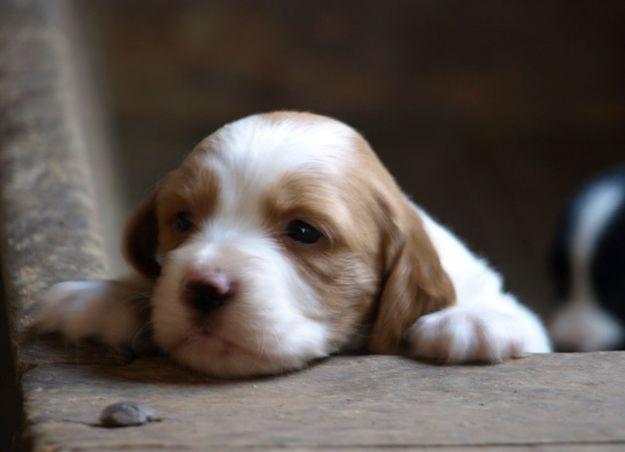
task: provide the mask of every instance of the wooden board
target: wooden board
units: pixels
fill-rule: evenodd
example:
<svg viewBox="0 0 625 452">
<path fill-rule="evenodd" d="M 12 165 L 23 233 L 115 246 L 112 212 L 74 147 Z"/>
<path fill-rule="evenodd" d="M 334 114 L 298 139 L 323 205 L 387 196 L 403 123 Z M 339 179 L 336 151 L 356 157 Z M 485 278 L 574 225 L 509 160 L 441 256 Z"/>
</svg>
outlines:
<svg viewBox="0 0 625 452">
<path fill-rule="evenodd" d="M 494 366 L 445 367 L 429 365 L 402 358 L 381 356 L 334 357 L 303 371 L 278 377 L 244 381 L 213 380 L 177 367 L 162 359 L 140 360 L 121 366 L 59 365 L 37 367 L 24 375 L 27 419 L 36 450 L 207 450 L 215 448 L 312 449 L 380 449 L 404 447 L 461 448 L 518 448 L 548 447 L 548 451 L 576 445 L 573 450 L 625 449 L 625 392 L 622 381 L 625 370 L 625 353 L 539 355 Z M 100 411 L 107 405 L 122 400 L 133 400 L 151 405 L 164 420 L 144 426 L 110 429 L 95 426 Z"/>
</svg>

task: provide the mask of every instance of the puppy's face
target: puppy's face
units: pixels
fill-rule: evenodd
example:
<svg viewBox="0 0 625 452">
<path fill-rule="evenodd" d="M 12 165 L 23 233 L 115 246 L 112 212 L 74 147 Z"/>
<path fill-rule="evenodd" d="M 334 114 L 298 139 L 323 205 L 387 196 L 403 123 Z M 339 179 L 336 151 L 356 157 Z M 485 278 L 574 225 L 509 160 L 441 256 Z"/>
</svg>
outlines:
<svg viewBox="0 0 625 452">
<path fill-rule="evenodd" d="M 421 315 L 454 303 L 453 289 L 424 230 L 416 209 L 407 201 L 361 136 L 341 122 L 312 114 L 281 112 L 248 117 L 227 125 L 200 143 L 178 169 L 169 174 L 148 201 L 138 209 L 126 228 L 125 249 L 128 260 L 142 273 L 156 280 L 152 313 L 155 342 L 179 361 L 191 367 L 218 376 L 238 376 L 276 373 L 296 368 L 341 349 L 366 345 L 375 352 L 396 353 L 404 331 Z"/>
</svg>

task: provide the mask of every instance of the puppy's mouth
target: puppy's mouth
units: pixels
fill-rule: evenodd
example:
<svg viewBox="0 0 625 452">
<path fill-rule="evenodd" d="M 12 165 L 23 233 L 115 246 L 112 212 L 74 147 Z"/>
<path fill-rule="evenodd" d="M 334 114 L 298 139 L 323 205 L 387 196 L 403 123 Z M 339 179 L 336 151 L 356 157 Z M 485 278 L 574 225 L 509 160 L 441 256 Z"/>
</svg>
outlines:
<svg viewBox="0 0 625 452">
<path fill-rule="evenodd" d="M 244 354 L 257 359 L 262 358 L 261 354 L 250 349 L 222 336 L 212 331 L 202 330 L 195 330 L 188 334 L 186 337 L 173 347 L 171 351 L 174 353 L 190 346 L 201 347 L 203 353 L 214 355 Z"/>
</svg>

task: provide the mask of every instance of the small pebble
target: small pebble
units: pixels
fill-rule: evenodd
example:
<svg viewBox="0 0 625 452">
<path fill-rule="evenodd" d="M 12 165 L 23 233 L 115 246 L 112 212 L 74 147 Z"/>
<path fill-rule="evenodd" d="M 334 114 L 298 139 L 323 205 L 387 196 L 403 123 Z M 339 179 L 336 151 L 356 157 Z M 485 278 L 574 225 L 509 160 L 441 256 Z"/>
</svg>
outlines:
<svg viewBox="0 0 625 452">
<path fill-rule="evenodd" d="M 101 425 L 108 427 L 117 427 L 136 426 L 159 420 L 157 419 L 154 409 L 144 404 L 130 401 L 123 401 L 108 406 L 103 409 L 100 415 L 100 419 Z"/>
</svg>

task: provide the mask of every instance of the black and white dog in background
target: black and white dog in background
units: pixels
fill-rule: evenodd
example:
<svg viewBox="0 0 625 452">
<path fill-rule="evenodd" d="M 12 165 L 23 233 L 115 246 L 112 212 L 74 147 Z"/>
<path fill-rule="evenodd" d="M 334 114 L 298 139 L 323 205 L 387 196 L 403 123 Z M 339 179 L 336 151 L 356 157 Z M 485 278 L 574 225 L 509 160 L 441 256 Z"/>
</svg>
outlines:
<svg viewBox="0 0 625 452">
<path fill-rule="evenodd" d="M 600 175 L 582 187 L 567 208 L 557 231 L 552 258 L 552 272 L 558 297 L 563 304 L 559 308 L 551 324 L 551 334 L 557 348 L 563 351 L 583 351 L 625 349 L 625 164 Z"/>
</svg>

